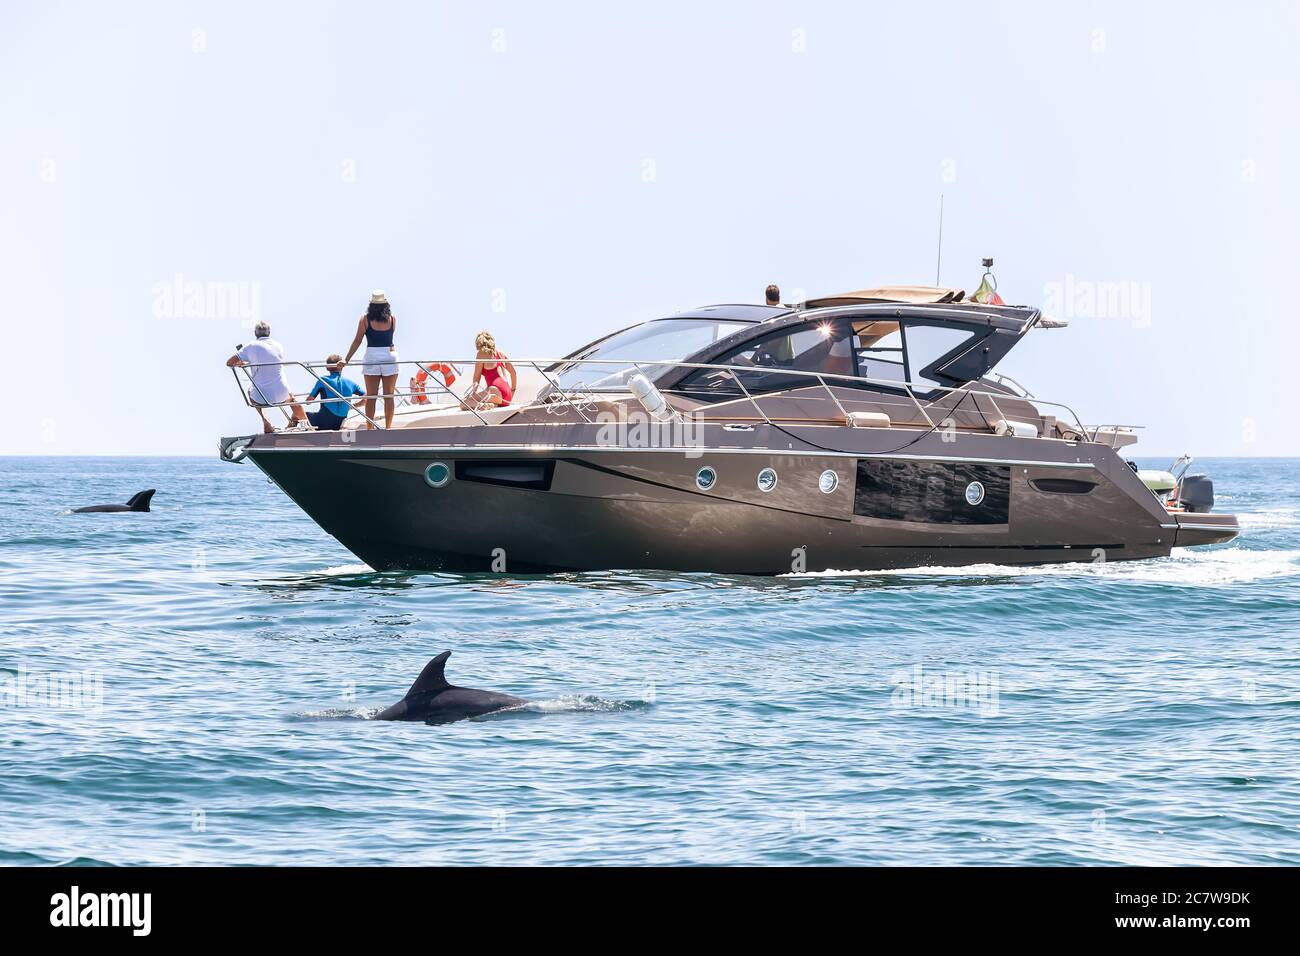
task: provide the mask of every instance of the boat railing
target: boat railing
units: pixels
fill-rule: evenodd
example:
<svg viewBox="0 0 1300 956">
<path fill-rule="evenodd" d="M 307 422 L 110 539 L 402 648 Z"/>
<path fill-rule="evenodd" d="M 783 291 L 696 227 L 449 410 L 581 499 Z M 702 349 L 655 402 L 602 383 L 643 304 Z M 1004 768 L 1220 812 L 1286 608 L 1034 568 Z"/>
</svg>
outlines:
<svg viewBox="0 0 1300 956">
<path fill-rule="evenodd" d="M 1114 450 L 1124 446 L 1120 444 L 1120 438 L 1144 428 L 1145 426 L 1133 424 L 1120 424 L 1103 424 L 1095 426 L 1087 430 L 1087 437 L 1094 442 L 1106 444 Z"/>
<path fill-rule="evenodd" d="M 1024 386 L 1015 379 L 1008 375 L 1002 373 L 994 372 L 988 376 L 999 384 L 1009 388 L 1018 393 L 1018 397 L 1026 399 L 1034 399 L 1032 393 Z"/>
<path fill-rule="evenodd" d="M 775 397 L 772 393 L 754 393 L 746 386 L 740 373 L 760 373 L 787 379 L 802 379 L 824 390 L 848 424 L 854 419 L 831 385 L 851 387 L 871 386 L 875 390 L 872 401 L 876 405 L 901 404 L 915 409 L 931 431 L 949 425 L 967 395 L 985 398 L 1002 421 L 1013 424 L 1022 420 L 1004 412 L 998 400 L 1028 404 L 1042 417 L 1041 405 L 1063 411 L 1081 438 L 1098 441 L 1103 428 L 1088 428 L 1070 405 L 1009 391 L 995 391 L 964 386 L 951 386 L 768 366 L 744 366 L 671 360 L 547 358 L 507 359 L 517 367 L 531 368 L 547 385 L 530 404 L 569 408 L 587 424 L 595 423 L 589 412 L 596 410 L 598 395 L 629 392 L 627 381 L 634 370 L 652 382 L 664 369 L 702 369 L 726 372 L 738 387 L 738 397 L 752 407 L 764 424 L 775 424 L 761 404 L 761 399 Z M 431 411 L 454 405 L 472 414 L 481 425 L 492 425 L 482 406 L 474 404 L 442 381 L 430 366 L 444 364 L 473 368 L 476 359 L 461 360 L 403 361 L 392 363 L 410 373 L 425 372 L 426 384 L 450 399 L 444 406 L 430 406 Z M 314 383 L 325 383 L 317 371 L 330 368 L 326 361 L 288 361 L 281 363 L 247 363 L 230 367 L 238 384 L 241 373 L 248 386 L 239 388 L 248 407 L 281 410 L 290 421 L 290 407 L 309 403 L 305 395 L 290 402 L 255 404 L 250 395 L 254 383 L 252 370 L 265 365 L 302 369 Z M 396 388 L 391 394 L 340 399 L 328 396 L 310 401 L 348 402 L 350 415 L 356 414 L 373 428 L 379 423 L 364 411 L 364 400 L 390 397 L 400 404 L 415 404 L 427 392 Z M 615 370 L 590 384 L 580 381 L 565 386 L 560 376 L 576 367 L 609 367 Z M 674 416 L 699 419 L 695 412 L 682 410 L 668 402 Z M 990 428 L 995 427 L 977 401 L 975 410 Z M 945 396 L 964 396 L 950 406 L 938 404 Z M 665 396 L 694 394 L 678 389 L 664 389 Z M 890 403 L 885 397 L 890 395 L 907 401 Z M 930 411 L 944 414 L 937 423 Z M 785 385 L 779 392 L 787 392 L 793 386 Z M 1116 429 L 1140 426 L 1109 426 Z"/>
</svg>

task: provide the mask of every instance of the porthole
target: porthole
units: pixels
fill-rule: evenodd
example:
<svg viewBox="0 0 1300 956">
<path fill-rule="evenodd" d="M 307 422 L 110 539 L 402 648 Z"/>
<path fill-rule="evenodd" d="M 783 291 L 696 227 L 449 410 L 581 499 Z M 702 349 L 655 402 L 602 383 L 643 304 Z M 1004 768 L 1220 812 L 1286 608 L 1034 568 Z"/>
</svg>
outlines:
<svg viewBox="0 0 1300 956">
<path fill-rule="evenodd" d="M 425 468 L 424 476 L 426 483 L 433 488 L 441 488 L 447 485 L 451 478 L 451 468 L 447 463 L 440 461 L 435 461 Z"/>
<path fill-rule="evenodd" d="M 770 467 L 761 470 L 757 477 L 757 486 L 759 490 L 766 493 L 771 491 L 777 486 L 778 478 L 776 471 Z"/>
<path fill-rule="evenodd" d="M 839 480 L 837 472 L 833 470 L 829 469 L 822 472 L 819 478 L 818 485 L 820 491 L 824 494 L 830 494 L 835 491 L 838 486 Z"/>
<path fill-rule="evenodd" d="M 706 466 L 699 469 L 695 477 L 695 481 L 698 488 L 703 491 L 707 491 L 715 485 L 717 478 L 715 470 L 710 467 Z"/>
<path fill-rule="evenodd" d="M 982 503 L 985 497 L 985 487 L 980 481 L 973 481 L 968 484 L 965 490 L 965 499 L 968 504 L 972 506 L 977 506 Z"/>
</svg>

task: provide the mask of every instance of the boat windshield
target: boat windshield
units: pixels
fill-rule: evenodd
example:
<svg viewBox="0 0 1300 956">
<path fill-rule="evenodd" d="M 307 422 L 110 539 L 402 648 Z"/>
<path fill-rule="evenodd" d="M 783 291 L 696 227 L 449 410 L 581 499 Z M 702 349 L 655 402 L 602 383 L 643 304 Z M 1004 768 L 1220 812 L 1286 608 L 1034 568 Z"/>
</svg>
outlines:
<svg viewBox="0 0 1300 956">
<path fill-rule="evenodd" d="M 647 322 L 615 334 L 571 357 L 584 360 L 581 364 L 561 363 L 550 375 L 563 389 L 622 390 L 638 369 L 627 362 L 672 362 L 683 361 L 715 342 L 749 326 L 748 323 L 710 319 L 664 319 Z M 644 366 L 641 371 L 652 380 L 670 370 L 671 366 Z M 603 358 L 611 359 L 608 363 L 600 363 Z"/>
</svg>

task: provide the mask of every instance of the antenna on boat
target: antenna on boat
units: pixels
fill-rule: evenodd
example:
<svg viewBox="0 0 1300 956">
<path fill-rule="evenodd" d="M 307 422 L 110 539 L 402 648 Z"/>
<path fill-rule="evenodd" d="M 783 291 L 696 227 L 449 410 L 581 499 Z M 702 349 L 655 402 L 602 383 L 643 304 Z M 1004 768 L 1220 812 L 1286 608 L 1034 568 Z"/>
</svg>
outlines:
<svg viewBox="0 0 1300 956">
<path fill-rule="evenodd" d="M 936 264 L 936 277 L 935 286 L 940 287 L 940 274 L 942 253 L 943 217 L 944 196 L 941 194 L 940 201 L 938 235 L 938 248 Z"/>
</svg>

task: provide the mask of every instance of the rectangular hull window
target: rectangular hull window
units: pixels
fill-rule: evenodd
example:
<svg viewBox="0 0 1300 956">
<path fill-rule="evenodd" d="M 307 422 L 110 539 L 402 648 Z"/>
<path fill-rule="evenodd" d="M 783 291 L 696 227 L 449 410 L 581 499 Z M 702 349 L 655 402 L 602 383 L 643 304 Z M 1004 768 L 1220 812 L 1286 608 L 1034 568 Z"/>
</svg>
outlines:
<svg viewBox="0 0 1300 956">
<path fill-rule="evenodd" d="M 462 460 L 455 463 L 455 476 L 458 481 L 467 481 L 534 490 L 550 490 L 555 464 L 554 460 L 540 461 L 498 461 Z"/>
<path fill-rule="evenodd" d="M 853 513 L 866 517 L 934 524 L 976 525 L 1009 523 L 1010 467 L 957 463 L 878 460 L 859 460 Z"/>
</svg>

